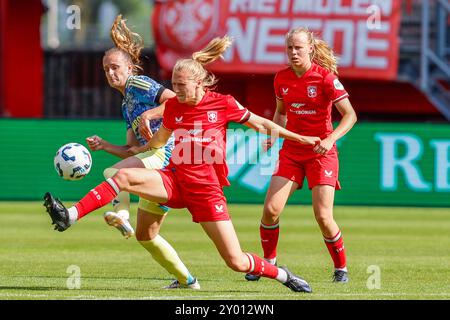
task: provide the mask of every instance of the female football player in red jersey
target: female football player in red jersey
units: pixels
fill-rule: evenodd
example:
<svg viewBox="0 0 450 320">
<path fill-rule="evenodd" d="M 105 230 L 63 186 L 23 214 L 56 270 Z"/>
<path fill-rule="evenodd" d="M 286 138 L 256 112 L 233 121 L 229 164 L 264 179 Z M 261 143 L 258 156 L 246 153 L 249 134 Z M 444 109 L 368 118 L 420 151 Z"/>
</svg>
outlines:
<svg viewBox="0 0 450 320">
<path fill-rule="evenodd" d="M 163 147 L 136 154 L 129 151 L 129 147 L 143 145 L 148 142 L 138 132 L 137 124 L 140 118 L 145 111 L 155 114 L 156 118 L 149 123 L 154 132 L 162 125 L 162 112 L 163 108 L 160 104 L 175 96 L 174 92 L 166 88 L 151 78 L 138 74 L 141 69 L 140 54 L 144 46 L 141 36 L 129 29 L 121 15 L 118 14 L 111 28 L 111 37 L 116 47 L 106 51 L 103 60 L 104 72 L 110 86 L 120 92 L 123 97 L 121 108 L 122 114 L 126 124 L 126 145 L 114 145 L 96 135 L 86 138 L 89 148 L 94 151 L 102 150 L 123 159 L 111 167 L 104 170 L 105 179 L 112 177 L 120 168 L 150 168 L 155 169 L 162 168 L 168 163 L 174 144 L 172 139 Z M 160 205 L 140 198 L 138 203 L 136 241 L 163 267 L 177 279 L 165 288 L 171 289 L 180 288 L 199 289 L 200 285 L 197 279 L 191 274 L 174 249 L 159 233 L 160 227 L 166 216 L 169 208 Z M 116 227 L 127 238 L 133 235 L 134 231 L 129 221 L 130 195 L 126 192 L 121 192 L 113 201 L 114 211 L 105 211 L 104 218 L 108 225 Z M 79 220 L 84 216 L 80 214 L 73 218 Z"/>
<path fill-rule="evenodd" d="M 166 103 L 162 125 L 145 147 L 136 147 L 135 152 L 162 147 L 173 133 L 175 137 L 175 147 L 169 164 L 165 169 L 153 170 L 138 168 L 121 168 L 114 176 L 93 189 L 73 207 L 67 209 L 47 192 L 45 199 L 45 205 L 58 231 L 65 231 L 70 225 L 70 216 L 74 213 L 85 214 L 105 205 L 121 191 L 126 191 L 155 202 L 174 208 L 186 208 L 190 211 L 193 221 L 199 223 L 214 243 L 222 258 L 232 270 L 275 279 L 296 292 L 312 292 L 309 284 L 286 268 L 274 266 L 256 255 L 242 251 L 227 209 L 227 203 L 222 188 L 229 185 L 227 177 L 228 168 L 226 164 L 226 128 L 229 121 L 238 122 L 264 133 L 270 134 L 277 132 L 281 137 L 312 147 L 321 141 L 318 137 L 303 136 L 289 131 L 268 120 L 253 114 L 239 104 L 232 96 L 219 94 L 209 90 L 218 80 L 202 67 L 216 60 L 231 44 L 231 39 L 226 37 L 214 39 L 202 50 L 193 54 L 192 59 L 179 60 L 173 69 L 172 84 L 176 97 L 169 99 Z"/>
<path fill-rule="evenodd" d="M 335 142 L 346 134 L 353 126 L 357 119 L 355 112 L 348 98 L 348 94 L 337 78 L 337 62 L 333 52 L 323 40 L 317 39 L 307 28 L 298 28 L 288 32 L 286 36 L 286 49 L 289 66 L 276 74 L 274 84 L 276 99 L 276 110 L 273 121 L 282 127 L 302 135 L 319 136 L 322 140 L 315 146 L 304 145 L 286 139 L 279 153 L 279 162 L 271 180 L 267 193 L 260 226 L 260 237 L 266 261 L 276 265 L 276 251 L 279 235 L 279 226 L 280 216 L 289 197 L 298 189 L 302 188 L 305 176 L 312 191 L 313 211 L 334 264 L 333 282 L 348 282 L 348 274 L 342 234 L 333 217 L 333 206 L 335 191 L 340 189 L 338 178 L 339 164 L 337 151 Z M 333 103 L 342 116 L 340 123 L 333 129 L 331 115 Z M 250 281 L 259 280 L 254 275 L 248 274 L 245 278 Z M 269 149 L 275 140 L 268 138 L 265 147 Z"/>
</svg>

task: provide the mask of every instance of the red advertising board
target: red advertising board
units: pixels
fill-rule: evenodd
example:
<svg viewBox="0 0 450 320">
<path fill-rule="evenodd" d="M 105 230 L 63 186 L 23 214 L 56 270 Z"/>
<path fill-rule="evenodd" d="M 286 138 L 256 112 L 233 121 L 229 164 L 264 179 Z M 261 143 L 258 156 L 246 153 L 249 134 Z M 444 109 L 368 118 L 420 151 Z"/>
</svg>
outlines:
<svg viewBox="0 0 450 320">
<path fill-rule="evenodd" d="M 40 40 L 40 34 L 41 16 L 43 12 L 43 6 L 40 0 L 19 1 L 7 0 L 0 0 L 0 33 L 1 49 L 0 60 L 0 91 L 1 95 L 0 100 L 0 116 L 6 117 L 35 118 L 43 117 L 43 55 Z"/>
<path fill-rule="evenodd" d="M 379 79 L 396 79 L 399 46 L 398 39 L 401 9 L 399 0 L 221 0 L 179 0 L 173 1 L 156 2 L 152 20 L 158 60 L 165 70 L 170 70 L 178 58 L 190 57 L 192 53 L 202 48 L 214 37 L 227 34 L 234 38 L 234 44 L 226 53 L 223 60 L 212 64 L 210 70 L 219 72 L 267 74 L 275 72 L 286 65 L 284 44 L 286 32 L 293 28 L 306 26 L 321 38 L 328 42 L 339 58 L 339 72 L 342 77 Z"/>
</svg>

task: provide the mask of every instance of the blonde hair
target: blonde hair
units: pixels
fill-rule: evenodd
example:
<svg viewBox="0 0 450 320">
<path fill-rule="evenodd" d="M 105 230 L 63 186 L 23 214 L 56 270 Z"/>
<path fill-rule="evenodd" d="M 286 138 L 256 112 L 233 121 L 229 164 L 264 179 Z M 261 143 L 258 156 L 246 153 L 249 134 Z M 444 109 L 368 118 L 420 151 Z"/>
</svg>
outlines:
<svg viewBox="0 0 450 320">
<path fill-rule="evenodd" d="M 115 47 L 105 52 L 105 56 L 113 53 L 118 52 L 122 53 L 124 57 L 127 61 L 133 65 L 133 74 L 136 74 L 143 70 L 141 64 L 140 55 L 144 45 L 142 38 L 139 34 L 131 31 L 126 24 L 126 20 L 122 19 L 122 15 L 118 15 L 115 20 L 111 28 L 110 34 Z"/>
<path fill-rule="evenodd" d="M 223 58 L 222 54 L 232 45 L 232 40 L 229 36 L 225 36 L 221 38 L 215 38 L 209 42 L 207 46 L 200 51 L 194 52 L 191 59 L 182 59 L 178 60 L 173 69 L 173 72 L 177 72 L 183 70 L 187 70 L 192 76 L 195 80 L 201 80 L 203 87 L 213 87 L 218 81 L 215 76 L 204 68 L 204 65 L 211 63 L 219 58 Z"/>
<path fill-rule="evenodd" d="M 286 42 L 293 37 L 294 34 L 302 33 L 306 34 L 308 39 L 308 43 L 313 46 L 313 50 L 310 56 L 311 61 L 321 66 L 331 72 L 338 74 L 337 67 L 337 57 L 335 56 L 333 51 L 325 41 L 314 37 L 314 34 L 308 28 L 304 27 L 294 29 L 290 30 L 286 35 Z"/>
</svg>

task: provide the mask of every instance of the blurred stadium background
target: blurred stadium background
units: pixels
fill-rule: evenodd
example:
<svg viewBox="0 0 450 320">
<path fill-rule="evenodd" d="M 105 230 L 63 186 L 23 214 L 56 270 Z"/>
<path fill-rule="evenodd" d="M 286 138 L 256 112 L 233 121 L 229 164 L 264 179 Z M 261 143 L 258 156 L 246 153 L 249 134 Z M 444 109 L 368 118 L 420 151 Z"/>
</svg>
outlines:
<svg viewBox="0 0 450 320">
<path fill-rule="evenodd" d="M 144 73 L 170 87 L 170 68 L 176 58 L 185 56 L 202 47 L 213 37 L 227 33 L 236 39 L 234 46 L 223 62 L 215 63 L 211 68 L 219 78 L 218 92 L 231 94 L 252 111 L 270 119 L 275 107 L 272 86 L 274 72 L 284 65 L 283 34 L 295 24 L 307 25 L 333 46 L 340 59 L 340 78 L 360 119 L 355 127 L 339 144 L 343 191 L 337 193 L 336 205 L 424 207 L 437 207 L 448 220 L 450 201 L 450 0 L 299 1 L 291 0 L 266 1 L 222 0 L 189 1 L 111 0 L 0 0 L 0 161 L 1 201 L 40 201 L 45 191 L 53 191 L 64 200 L 76 200 L 102 179 L 102 170 L 117 160 L 100 152 L 93 153 L 93 170 L 80 182 L 63 182 L 53 170 L 53 155 L 60 146 L 69 142 L 84 142 L 85 137 L 96 134 L 116 144 L 125 144 L 125 127 L 120 115 L 121 95 L 108 86 L 102 70 L 102 58 L 104 51 L 112 46 L 108 31 L 115 16 L 122 12 L 131 27 L 143 36 L 145 42 Z M 230 202 L 262 205 L 270 176 L 259 175 L 264 157 L 257 148 L 251 148 L 251 135 L 246 139 L 230 138 L 229 154 L 240 157 L 240 149 L 246 147 L 245 158 L 260 161 L 239 161 L 230 165 L 231 187 L 225 191 Z M 292 199 L 291 204 L 310 204 L 309 191 L 302 191 Z M 257 251 L 258 213 L 254 218 L 255 227 L 250 230 Z M 423 220 L 427 220 L 427 210 L 423 209 Z"/>
<path fill-rule="evenodd" d="M 252 111 L 271 119 L 275 108 L 272 84 L 274 72 L 284 65 L 283 34 L 293 25 L 306 24 L 331 44 L 340 58 L 340 75 L 359 117 L 358 125 L 340 142 L 341 178 L 345 191 L 337 194 L 336 204 L 450 206 L 450 127 L 449 6 L 449 1 L 390 0 L 386 1 L 246 1 L 242 0 L 174 1 L 90 1 L 48 0 L 12 1 L 2 0 L 0 32 L 0 95 L 1 129 L 0 146 L 2 151 L 0 179 L 4 185 L 0 200 L 38 200 L 45 191 L 59 189 L 63 199 L 75 200 L 100 179 L 102 168 L 116 160 L 102 153 L 94 153 L 94 172 L 81 183 L 62 182 L 53 172 L 52 157 L 59 146 L 71 141 L 83 142 L 86 136 L 96 134 L 117 144 L 124 144 L 125 128 L 120 119 L 121 95 L 108 86 L 102 70 L 102 58 L 104 51 L 112 46 L 108 31 L 115 15 L 121 13 L 129 20 L 129 24 L 144 37 L 146 48 L 144 60 L 145 73 L 170 87 L 170 68 L 177 57 L 188 56 L 203 46 L 214 36 L 228 33 L 236 40 L 225 61 L 213 64 L 212 69 L 220 79 L 218 90 L 233 95 Z M 248 165 L 241 161 L 229 168 L 234 187 L 227 190 L 232 202 L 262 202 L 270 177 L 260 178 L 259 163 Z M 246 160 L 262 156 L 256 148 L 249 148 L 249 142 L 235 139 L 229 147 L 239 155 L 239 148 L 245 147 Z M 34 184 L 28 182 L 32 176 Z"/>
</svg>

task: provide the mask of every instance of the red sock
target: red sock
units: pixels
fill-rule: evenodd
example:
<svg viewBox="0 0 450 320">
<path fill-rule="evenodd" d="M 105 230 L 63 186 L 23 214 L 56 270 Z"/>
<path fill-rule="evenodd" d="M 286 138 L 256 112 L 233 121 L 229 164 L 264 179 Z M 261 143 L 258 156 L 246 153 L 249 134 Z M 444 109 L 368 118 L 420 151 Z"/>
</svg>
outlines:
<svg viewBox="0 0 450 320">
<path fill-rule="evenodd" d="M 250 265 L 249 271 L 246 272 L 248 273 L 256 276 L 260 276 L 269 278 L 274 279 L 277 277 L 278 273 L 278 267 L 275 266 L 266 261 L 258 256 L 254 254 L 249 253 L 245 253 L 249 259 Z"/>
<path fill-rule="evenodd" d="M 332 238 L 328 238 L 324 237 L 324 240 L 332 259 L 334 263 L 334 267 L 337 268 L 345 268 L 346 266 L 346 260 L 345 249 L 343 239 L 341 232 L 340 230 L 336 236 Z"/>
<path fill-rule="evenodd" d="M 109 203 L 118 195 L 119 189 L 117 185 L 112 178 L 100 184 L 83 197 L 75 206 L 78 212 L 78 220 L 89 213 Z"/>
<path fill-rule="evenodd" d="M 260 237 L 265 259 L 275 259 L 277 254 L 276 251 L 279 235 L 279 223 L 272 225 L 264 225 L 261 221 L 260 230 Z"/>
</svg>

